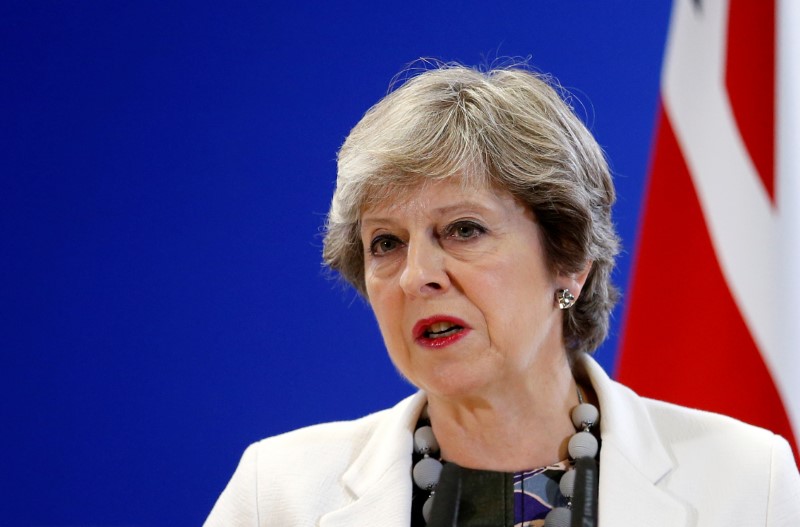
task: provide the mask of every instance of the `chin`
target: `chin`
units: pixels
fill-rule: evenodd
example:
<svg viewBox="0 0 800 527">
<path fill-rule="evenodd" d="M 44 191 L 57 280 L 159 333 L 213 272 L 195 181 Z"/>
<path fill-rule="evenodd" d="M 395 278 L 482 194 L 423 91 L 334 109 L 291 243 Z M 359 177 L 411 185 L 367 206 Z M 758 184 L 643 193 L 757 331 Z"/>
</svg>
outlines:
<svg viewBox="0 0 800 527">
<path fill-rule="evenodd" d="M 442 367 L 427 371 L 426 375 L 417 382 L 412 380 L 413 384 L 432 396 L 450 399 L 469 398 L 477 396 L 488 389 L 491 385 L 484 372 L 469 371 L 465 372 L 462 368 L 456 367 L 452 368 Z"/>
</svg>

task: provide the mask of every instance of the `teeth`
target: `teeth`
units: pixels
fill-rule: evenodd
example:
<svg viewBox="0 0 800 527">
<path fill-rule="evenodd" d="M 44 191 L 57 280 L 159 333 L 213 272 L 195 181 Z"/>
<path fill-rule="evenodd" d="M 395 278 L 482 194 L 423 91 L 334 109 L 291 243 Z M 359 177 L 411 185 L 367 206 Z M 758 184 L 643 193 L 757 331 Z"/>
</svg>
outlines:
<svg viewBox="0 0 800 527">
<path fill-rule="evenodd" d="M 461 326 L 453 324 L 449 322 L 436 322 L 438 323 L 431 324 L 425 332 L 425 337 L 434 339 L 446 337 L 454 334 L 464 329 Z"/>
<path fill-rule="evenodd" d="M 449 329 L 455 325 L 448 322 L 438 322 L 431 325 L 428 330 L 429 333 L 440 333 L 445 331 Z"/>
</svg>

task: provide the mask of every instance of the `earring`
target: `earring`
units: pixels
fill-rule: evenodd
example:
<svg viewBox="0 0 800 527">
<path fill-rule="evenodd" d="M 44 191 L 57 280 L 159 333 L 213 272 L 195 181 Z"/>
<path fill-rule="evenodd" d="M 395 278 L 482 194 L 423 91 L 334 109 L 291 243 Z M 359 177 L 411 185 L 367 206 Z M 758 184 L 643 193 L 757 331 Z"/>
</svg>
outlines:
<svg viewBox="0 0 800 527">
<path fill-rule="evenodd" d="M 567 288 L 561 289 L 556 292 L 556 298 L 558 306 L 561 310 L 569 309 L 574 303 L 575 297 Z"/>
</svg>

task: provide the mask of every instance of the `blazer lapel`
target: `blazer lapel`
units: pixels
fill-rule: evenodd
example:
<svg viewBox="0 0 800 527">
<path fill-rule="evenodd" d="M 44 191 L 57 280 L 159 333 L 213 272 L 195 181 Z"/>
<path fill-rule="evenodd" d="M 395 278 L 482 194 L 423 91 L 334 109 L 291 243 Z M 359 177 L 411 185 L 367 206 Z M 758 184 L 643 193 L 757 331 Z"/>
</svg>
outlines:
<svg viewBox="0 0 800 527">
<path fill-rule="evenodd" d="M 420 392 L 397 405 L 380 420 L 374 432 L 367 440 L 361 453 L 342 476 L 342 483 L 353 496 L 353 501 L 341 508 L 324 515 L 320 520 L 320 527 L 355 527 L 380 525 L 384 527 L 408 527 L 410 523 L 410 513 L 412 493 L 411 460 L 414 427 L 425 400 L 424 394 Z"/>
<path fill-rule="evenodd" d="M 646 475 L 630 462 L 625 453 L 618 450 L 616 445 L 604 442 L 601 453 L 599 516 L 599 525 L 637 525 L 651 527 L 675 527 L 688 525 L 689 513 L 687 508 L 661 489 Z"/>
<path fill-rule="evenodd" d="M 619 525 L 639 525 L 651 527 L 674 527 L 686 525 L 690 517 L 690 510 L 658 485 L 674 469 L 674 464 L 653 423 L 648 410 L 641 398 L 627 388 L 612 381 L 597 363 L 587 356 L 580 364 L 598 396 L 601 411 L 600 428 L 602 443 L 600 458 L 599 513 L 599 524 L 608 526 Z"/>
<path fill-rule="evenodd" d="M 602 441 L 600 465 L 599 520 L 601 526 L 626 525 L 639 525 L 651 527 L 676 527 L 689 524 L 691 510 L 659 487 L 659 483 L 669 476 L 674 464 L 652 421 L 648 410 L 641 398 L 627 388 L 612 381 L 597 363 L 587 356 L 578 365 L 576 373 L 585 376 L 597 393 L 601 411 L 600 425 Z M 403 401 L 387 413 L 376 426 L 374 433 L 367 439 L 361 453 L 342 476 L 342 484 L 354 497 L 350 503 L 323 516 L 319 527 L 355 527 L 380 525 L 384 527 L 409 527 L 412 486 L 410 473 L 414 426 L 425 400 L 425 395 L 421 392 Z"/>
</svg>

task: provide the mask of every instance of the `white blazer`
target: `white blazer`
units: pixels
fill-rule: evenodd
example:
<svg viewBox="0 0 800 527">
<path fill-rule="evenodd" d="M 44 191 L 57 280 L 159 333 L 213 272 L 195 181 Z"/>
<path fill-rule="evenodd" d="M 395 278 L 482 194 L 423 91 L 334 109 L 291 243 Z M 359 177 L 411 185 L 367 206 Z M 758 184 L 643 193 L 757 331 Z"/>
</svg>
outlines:
<svg viewBox="0 0 800 527">
<path fill-rule="evenodd" d="M 783 438 L 727 417 L 642 398 L 629 389 L 611 380 L 597 363 L 587 356 L 578 363 L 577 374 L 594 387 L 600 404 L 602 445 L 600 454 L 599 523 L 601 527 L 719 527 L 743 526 L 800 527 L 800 478 L 789 445 Z M 354 421 L 320 424 L 263 440 L 247 448 L 235 473 L 208 517 L 205 526 L 336 527 L 410 527 L 412 434 L 426 396 L 420 392 L 400 402 L 395 407 Z"/>
</svg>

